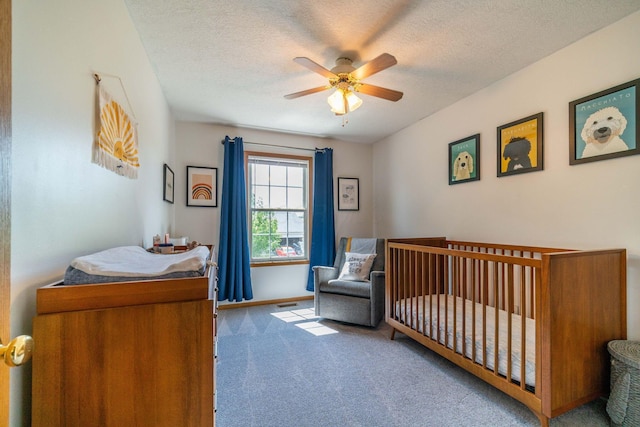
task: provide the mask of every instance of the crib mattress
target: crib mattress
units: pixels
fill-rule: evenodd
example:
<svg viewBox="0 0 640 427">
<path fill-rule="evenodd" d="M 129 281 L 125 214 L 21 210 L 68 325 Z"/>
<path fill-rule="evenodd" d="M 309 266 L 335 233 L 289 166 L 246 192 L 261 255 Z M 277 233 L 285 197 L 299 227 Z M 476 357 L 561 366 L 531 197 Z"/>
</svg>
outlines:
<svg viewBox="0 0 640 427">
<path fill-rule="evenodd" d="M 414 297 L 396 302 L 397 319 L 423 334 L 452 349 L 454 348 L 453 330 L 454 326 L 454 299 L 456 304 L 455 347 L 457 353 L 463 354 L 463 338 L 465 343 L 464 356 L 469 359 L 473 359 L 473 350 L 475 346 L 475 362 L 482 365 L 484 356 L 483 347 L 486 348 L 486 367 L 494 371 L 496 343 L 497 347 L 498 371 L 500 375 L 507 377 L 508 343 L 508 312 L 498 309 L 498 322 L 496 326 L 495 308 L 486 306 L 486 338 L 483 338 L 482 305 L 451 295 L 434 295 L 430 297 Z M 521 356 L 522 320 L 520 315 L 511 314 L 511 379 L 517 382 L 521 382 Z M 535 319 L 525 318 L 525 384 L 535 388 Z M 472 324 L 474 320 L 473 306 L 475 303 L 475 338 L 473 333 Z M 463 315 L 465 319 L 465 325 L 463 333 Z"/>
</svg>

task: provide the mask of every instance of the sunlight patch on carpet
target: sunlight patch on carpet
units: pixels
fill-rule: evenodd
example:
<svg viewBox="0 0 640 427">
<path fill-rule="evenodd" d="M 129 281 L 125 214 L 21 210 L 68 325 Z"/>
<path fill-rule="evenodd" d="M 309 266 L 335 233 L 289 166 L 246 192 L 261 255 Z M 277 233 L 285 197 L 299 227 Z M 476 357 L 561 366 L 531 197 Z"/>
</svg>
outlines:
<svg viewBox="0 0 640 427">
<path fill-rule="evenodd" d="M 290 311 L 274 312 L 270 314 L 286 322 L 294 322 L 304 320 L 309 320 L 319 318 L 315 314 L 314 309 L 308 308 L 309 309 L 288 310 Z"/>
<path fill-rule="evenodd" d="M 298 323 L 294 325 L 304 330 L 317 336 L 319 336 L 331 334 L 338 333 L 338 331 L 330 328 L 317 322 L 306 322 L 302 323 Z"/>
<path fill-rule="evenodd" d="M 339 332 L 320 323 L 315 321 L 308 322 L 308 320 L 312 320 L 320 317 L 316 316 L 313 308 L 309 308 L 305 309 L 302 309 L 270 313 L 275 317 L 287 323 L 300 322 L 294 325 L 317 336 L 319 336 L 337 333 Z"/>
<path fill-rule="evenodd" d="M 290 311 L 285 311 L 283 312 L 278 312 L 272 313 L 270 314 L 274 316 L 285 322 L 294 322 L 303 320 L 307 320 L 305 318 L 294 313 Z"/>
</svg>

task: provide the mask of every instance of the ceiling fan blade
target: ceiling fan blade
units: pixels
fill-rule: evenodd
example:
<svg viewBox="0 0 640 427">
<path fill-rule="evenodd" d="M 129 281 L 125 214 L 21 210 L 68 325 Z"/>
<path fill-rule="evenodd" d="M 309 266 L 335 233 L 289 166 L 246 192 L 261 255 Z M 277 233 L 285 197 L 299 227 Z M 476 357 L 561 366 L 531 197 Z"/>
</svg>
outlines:
<svg viewBox="0 0 640 427">
<path fill-rule="evenodd" d="M 397 61 L 395 57 L 387 53 L 384 53 L 377 57 L 350 73 L 352 77 L 358 80 L 361 80 L 365 78 L 383 70 L 397 64 Z"/>
<path fill-rule="evenodd" d="M 305 90 L 289 94 L 284 96 L 287 99 L 294 99 L 303 96 L 323 91 L 331 88 L 330 84 L 325 86 L 323 86 Z"/>
<path fill-rule="evenodd" d="M 364 94 L 381 98 L 392 101 L 398 101 L 403 97 L 403 93 L 398 91 L 393 90 L 377 86 L 362 83 L 356 87 L 356 91 Z"/>
<path fill-rule="evenodd" d="M 296 57 L 293 61 L 327 78 L 333 78 L 338 77 L 329 70 L 306 57 Z"/>
</svg>

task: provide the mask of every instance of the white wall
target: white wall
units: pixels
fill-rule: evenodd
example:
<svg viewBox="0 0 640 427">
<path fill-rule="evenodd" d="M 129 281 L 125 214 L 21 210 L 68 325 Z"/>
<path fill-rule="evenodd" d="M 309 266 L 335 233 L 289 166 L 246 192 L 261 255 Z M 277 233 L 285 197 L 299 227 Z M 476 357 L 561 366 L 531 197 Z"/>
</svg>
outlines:
<svg viewBox="0 0 640 427">
<path fill-rule="evenodd" d="M 59 0 L 54 2 L 23 0 L 13 2 L 12 97 L 13 120 L 12 223 L 12 336 L 31 333 L 31 320 L 35 313 L 35 293 L 37 288 L 61 279 L 66 266 L 73 257 L 112 246 L 150 244 L 153 235 L 167 231 L 172 220 L 172 205 L 162 201 L 162 165 L 172 157 L 173 127 L 171 116 L 154 73 L 122 0 L 83 1 Z M 125 179 L 90 162 L 94 131 L 95 91 L 94 70 L 104 74 L 103 83 L 124 107 L 128 104 L 118 80 L 105 76 L 111 74 L 121 77 L 139 126 L 140 171 L 138 180 Z M 11 370 L 11 426 L 29 425 L 31 364 Z"/>
<path fill-rule="evenodd" d="M 232 138 L 237 136 L 242 137 L 245 144 L 245 151 L 274 152 L 313 157 L 314 152 L 292 149 L 266 147 L 248 143 L 254 143 L 310 149 L 328 147 L 333 149 L 334 192 L 336 190 L 338 177 L 352 177 L 359 178 L 360 188 L 360 211 L 335 211 L 336 237 L 345 236 L 363 237 L 372 236 L 373 228 L 372 200 L 373 201 L 371 168 L 372 162 L 372 146 L 363 144 L 346 143 L 333 140 L 299 135 L 290 135 L 251 129 L 240 129 L 232 127 L 192 122 L 176 122 L 176 138 L 177 144 L 175 165 L 171 165 L 176 175 L 176 214 L 175 229 L 176 233 L 204 243 L 212 243 L 218 245 L 220 213 L 220 208 L 186 207 L 186 166 L 195 166 L 218 167 L 218 189 L 221 190 L 224 158 L 224 149 L 220 142 L 228 135 Z M 292 266 L 254 267 L 251 271 L 254 301 L 266 300 L 313 295 L 305 290 L 309 265 Z M 220 193 L 217 203 L 220 207 Z"/>
<path fill-rule="evenodd" d="M 453 239 L 562 247 L 581 249 L 620 247 L 628 250 L 628 330 L 630 339 L 640 339 L 640 232 L 639 211 L 640 155 L 569 166 L 568 102 L 640 77 L 640 12 L 624 19 L 395 134 L 374 146 L 374 228 L 376 236 L 393 237 L 443 235 Z M 497 161 L 496 127 L 539 112 L 544 112 L 544 171 L 497 178 Z M 481 180 L 448 186 L 448 143 L 477 133 L 481 133 Z"/>
</svg>

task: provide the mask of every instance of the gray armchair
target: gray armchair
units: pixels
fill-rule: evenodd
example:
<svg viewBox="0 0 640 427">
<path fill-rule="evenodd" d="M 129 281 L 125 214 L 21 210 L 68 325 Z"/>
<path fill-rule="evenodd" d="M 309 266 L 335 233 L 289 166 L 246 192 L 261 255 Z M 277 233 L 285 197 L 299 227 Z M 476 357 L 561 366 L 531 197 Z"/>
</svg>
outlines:
<svg viewBox="0 0 640 427">
<path fill-rule="evenodd" d="M 384 316 L 385 284 L 385 239 L 375 239 L 376 255 L 371 270 L 368 281 L 337 280 L 345 262 L 345 255 L 348 239 L 344 237 L 340 239 L 335 261 L 333 267 L 321 266 L 314 266 L 314 289 L 315 315 L 323 318 L 362 325 L 376 327 Z"/>
</svg>

